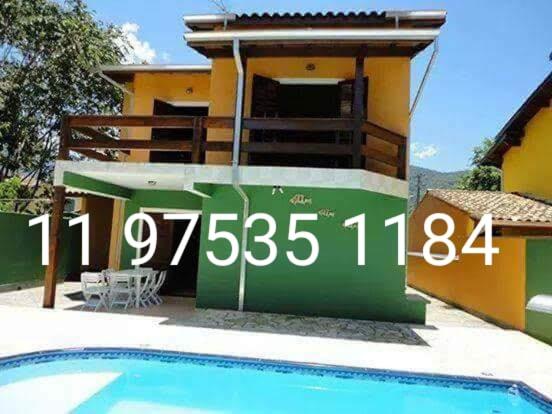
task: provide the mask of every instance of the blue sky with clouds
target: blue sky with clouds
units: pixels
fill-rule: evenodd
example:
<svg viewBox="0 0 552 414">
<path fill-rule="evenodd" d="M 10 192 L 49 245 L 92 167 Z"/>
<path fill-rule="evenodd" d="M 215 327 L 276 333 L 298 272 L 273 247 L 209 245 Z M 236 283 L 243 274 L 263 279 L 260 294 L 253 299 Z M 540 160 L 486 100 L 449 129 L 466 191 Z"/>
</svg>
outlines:
<svg viewBox="0 0 552 414">
<path fill-rule="evenodd" d="M 493 137 L 524 100 L 552 69 L 549 57 L 552 52 L 552 0 L 484 0 L 395 0 L 391 1 L 329 0 L 284 0 L 265 2 L 246 0 L 224 0 L 231 12 L 344 11 L 406 9 L 444 9 L 448 11 L 448 17 L 440 38 L 440 53 L 412 123 L 412 164 L 444 171 L 451 171 L 466 168 L 473 147 L 485 137 Z M 218 10 L 209 0 L 87 0 L 99 19 L 121 25 L 136 48 L 136 59 L 146 58 L 157 63 L 200 63 L 206 61 L 203 57 L 185 46 L 182 35 L 184 30 L 182 19 L 183 14 L 212 13 Z M 421 78 L 430 53 L 426 51 L 415 59 L 413 66 L 413 93 Z"/>
</svg>

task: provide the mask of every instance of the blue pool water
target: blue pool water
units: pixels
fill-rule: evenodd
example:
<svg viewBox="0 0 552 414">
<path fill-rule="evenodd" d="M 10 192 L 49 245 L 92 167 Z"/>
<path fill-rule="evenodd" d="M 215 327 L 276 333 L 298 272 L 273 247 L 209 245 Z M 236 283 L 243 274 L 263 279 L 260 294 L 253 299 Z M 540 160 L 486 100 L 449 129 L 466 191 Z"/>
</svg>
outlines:
<svg viewBox="0 0 552 414">
<path fill-rule="evenodd" d="M 552 403 L 521 383 L 449 377 L 291 364 L 252 360 L 212 357 L 157 351 L 88 349 L 75 351 L 55 351 L 28 355 L 0 360 L 0 413 L 33 412 L 116 413 L 305 413 L 352 413 L 356 412 L 393 413 L 489 413 L 496 414 L 519 413 L 552 413 Z"/>
</svg>

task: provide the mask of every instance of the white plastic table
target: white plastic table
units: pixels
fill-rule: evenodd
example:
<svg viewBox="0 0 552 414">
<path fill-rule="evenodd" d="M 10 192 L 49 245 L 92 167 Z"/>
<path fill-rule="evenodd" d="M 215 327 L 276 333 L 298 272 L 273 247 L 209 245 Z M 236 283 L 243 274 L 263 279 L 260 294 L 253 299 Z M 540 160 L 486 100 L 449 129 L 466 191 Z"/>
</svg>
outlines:
<svg viewBox="0 0 552 414">
<path fill-rule="evenodd" d="M 112 271 L 111 273 L 117 275 L 127 276 L 133 279 L 135 291 L 135 307 L 138 308 L 140 307 L 141 287 L 141 282 L 143 278 L 147 277 L 148 273 L 145 269 L 135 268 L 130 269 L 125 269 L 116 271 Z"/>
</svg>

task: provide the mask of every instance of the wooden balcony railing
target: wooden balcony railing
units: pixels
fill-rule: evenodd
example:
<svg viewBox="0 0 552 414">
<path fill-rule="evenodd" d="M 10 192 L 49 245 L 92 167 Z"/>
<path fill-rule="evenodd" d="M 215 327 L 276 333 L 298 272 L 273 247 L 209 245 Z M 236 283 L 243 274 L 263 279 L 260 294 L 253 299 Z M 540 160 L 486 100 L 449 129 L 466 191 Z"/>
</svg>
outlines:
<svg viewBox="0 0 552 414">
<path fill-rule="evenodd" d="M 206 151 L 232 152 L 232 141 L 205 140 L 207 129 L 233 129 L 234 119 L 229 117 L 145 116 L 68 116 L 63 120 L 60 150 L 60 159 L 66 159 L 70 149 L 87 157 L 104 161 L 116 160 L 109 154 L 97 150 L 127 151 L 134 150 L 191 152 L 191 163 L 200 163 Z M 360 146 L 360 153 L 353 143 L 262 142 L 241 142 L 241 152 L 246 153 L 301 154 L 305 155 L 350 156 L 357 161 L 356 165 L 361 165 L 360 159 L 364 157 L 396 168 L 396 177 L 405 179 L 406 163 L 406 150 L 407 138 L 370 122 L 364 122 L 361 127 L 362 133 L 366 134 L 366 144 Z M 356 126 L 353 118 L 243 118 L 243 130 L 302 131 L 321 131 L 352 132 Z M 185 140 L 161 139 L 149 140 L 132 138 L 118 139 L 103 131 L 108 128 L 132 128 L 193 129 L 192 139 Z M 394 156 L 367 145 L 373 136 L 397 147 Z M 74 132 L 84 135 L 84 139 L 77 139 Z"/>
</svg>

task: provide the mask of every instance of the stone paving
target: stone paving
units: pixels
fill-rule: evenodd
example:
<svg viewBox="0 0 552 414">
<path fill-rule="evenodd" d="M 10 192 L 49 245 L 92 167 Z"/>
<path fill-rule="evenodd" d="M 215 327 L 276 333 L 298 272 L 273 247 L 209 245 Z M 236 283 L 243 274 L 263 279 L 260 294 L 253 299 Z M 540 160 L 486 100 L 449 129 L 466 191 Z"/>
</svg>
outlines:
<svg viewBox="0 0 552 414">
<path fill-rule="evenodd" d="M 195 300 L 190 298 L 165 297 L 163 305 L 142 309 L 123 309 L 119 308 L 100 312 L 123 313 L 150 316 L 165 317 L 163 324 L 221 329 L 333 338 L 413 345 L 428 345 L 411 327 L 416 325 L 386 322 L 302 316 L 206 309 L 195 309 Z M 497 328 L 496 327 L 427 295 L 422 295 L 428 303 L 428 316 L 427 325 L 430 329 L 434 323 L 464 326 Z M 15 291 L 0 292 L 0 305 L 40 307 L 42 302 L 42 286 L 34 286 Z M 68 282 L 58 284 L 56 298 L 56 309 L 81 310 L 83 299 L 80 290 L 80 283 Z M 421 294 L 409 288 L 409 294 Z"/>
</svg>

